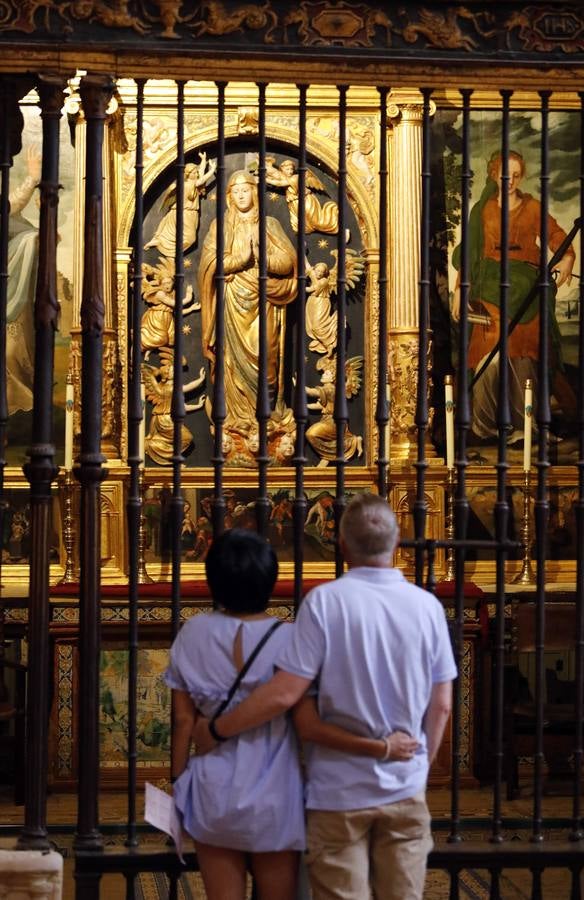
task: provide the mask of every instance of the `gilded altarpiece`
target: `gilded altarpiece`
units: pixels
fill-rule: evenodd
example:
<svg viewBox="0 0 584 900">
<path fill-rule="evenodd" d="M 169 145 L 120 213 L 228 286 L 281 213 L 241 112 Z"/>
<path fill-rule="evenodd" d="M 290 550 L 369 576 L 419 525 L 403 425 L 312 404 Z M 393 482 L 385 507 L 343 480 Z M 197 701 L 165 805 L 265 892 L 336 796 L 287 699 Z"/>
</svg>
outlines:
<svg viewBox="0 0 584 900">
<path fill-rule="evenodd" d="M 210 351 L 208 307 L 215 302 L 209 291 L 214 260 L 212 247 L 216 205 L 217 122 L 215 85 L 202 83 L 185 87 L 185 205 L 183 239 L 185 282 L 183 302 L 183 382 L 187 412 L 182 440 L 185 491 L 196 491 L 199 506 L 188 511 L 198 529 L 185 520 L 185 573 L 197 571 L 206 516 L 201 501 L 213 491 L 210 467 L 214 436 L 210 408 L 213 386 L 214 351 Z M 307 195 L 305 201 L 307 301 L 305 349 L 308 408 L 306 487 L 314 521 L 326 532 L 327 496 L 334 496 L 336 439 L 332 414 L 336 381 L 338 217 L 338 116 L 335 91 L 324 87 L 311 89 L 307 122 Z M 172 386 L 175 228 L 176 224 L 176 122 L 174 86 L 161 81 L 147 86 L 144 120 L 144 195 L 141 351 L 145 399 L 146 512 L 156 517 L 169 484 L 168 469 L 172 456 L 172 433 L 168 409 Z M 345 234 L 348 336 L 344 379 L 350 418 L 344 442 L 348 491 L 373 488 L 377 440 L 374 415 L 377 394 L 376 361 L 378 337 L 378 214 L 379 119 L 377 93 L 357 91 L 349 101 L 347 128 L 347 190 Z M 222 437 L 230 524 L 241 524 L 256 487 L 257 426 L 249 413 L 256 400 L 246 381 L 250 342 L 235 340 L 243 319 L 235 313 L 241 301 L 250 310 L 249 287 L 237 273 L 226 278 L 227 329 L 235 323 L 226 345 L 228 417 Z M 278 536 L 287 526 L 291 507 L 295 429 L 292 412 L 295 371 L 294 343 L 297 331 L 293 284 L 288 296 L 279 284 L 269 338 L 275 372 L 271 389 L 272 413 L 268 428 L 270 516 Z M 297 90 L 280 84 L 268 89 L 266 113 L 267 169 L 266 211 L 269 258 L 272 246 L 285 255 L 296 254 L 298 211 L 298 123 Z M 119 322 L 125 321 L 129 300 L 130 245 L 134 230 L 134 158 L 136 138 L 135 87 L 119 85 L 125 149 L 113 154 L 117 202 L 115 260 Z M 228 86 L 225 125 L 227 187 L 238 172 L 257 184 L 258 92 L 254 85 L 234 84 Z M 330 552 L 322 551 L 322 541 L 306 574 L 330 571 Z M 150 543 L 146 553 L 149 574 L 155 577 L 167 568 Z M 121 462 L 127 451 L 127 435 L 121 435 Z M 233 517 L 232 495 L 243 496 Z M 237 363 L 230 378 L 229 352 Z M 189 543 L 188 530 L 200 535 Z M 125 348 L 118 349 L 123 366 Z"/>
</svg>

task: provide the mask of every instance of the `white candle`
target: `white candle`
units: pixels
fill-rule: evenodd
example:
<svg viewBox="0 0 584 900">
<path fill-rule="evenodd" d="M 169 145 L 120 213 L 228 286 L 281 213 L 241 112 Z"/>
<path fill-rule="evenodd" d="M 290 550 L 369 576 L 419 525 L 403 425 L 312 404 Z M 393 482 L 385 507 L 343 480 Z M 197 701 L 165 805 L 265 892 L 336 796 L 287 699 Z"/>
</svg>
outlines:
<svg viewBox="0 0 584 900">
<path fill-rule="evenodd" d="M 65 468 L 68 472 L 72 469 L 73 459 L 74 421 L 74 388 L 72 375 L 68 373 L 66 385 L 65 422 Z"/>
<path fill-rule="evenodd" d="M 145 389 L 144 382 L 141 381 L 140 395 L 141 399 L 141 406 L 142 418 L 139 424 L 138 449 L 138 454 L 142 461 L 141 465 L 144 465 L 145 457 Z"/>
<path fill-rule="evenodd" d="M 525 386 L 525 399 L 524 422 L 524 444 L 523 471 L 526 472 L 530 471 L 531 465 L 532 437 L 533 413 L 533 396 L 532 383 L 531 379 L 527 379 Z"/>
<path fill-rule="evenodd" d="M 448 375 L 445 378 L 445 406 L 446 428 L 446 464 L 449 469 L 454 468 L 454 445 L 455 441 L 454 424 L 454 401 L 452 376 Z"/>
</svg>

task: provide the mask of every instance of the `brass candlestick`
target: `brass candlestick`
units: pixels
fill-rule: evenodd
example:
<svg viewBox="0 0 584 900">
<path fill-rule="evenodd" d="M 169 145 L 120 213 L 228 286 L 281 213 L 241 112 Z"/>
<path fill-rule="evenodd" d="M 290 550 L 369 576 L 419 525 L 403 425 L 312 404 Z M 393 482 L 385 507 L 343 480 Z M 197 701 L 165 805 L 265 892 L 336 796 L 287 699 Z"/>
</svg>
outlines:
<svg viewBox="0 0 584 900">
<path fill-rule="evenodd" d="M 523 498 L 522 545 L 523 547 L 523 555 L 522 568 L 519 574 L 513 579 L 513 583 L 527 585 L 534 584 L 536 580 L 531 561 L 530 549 L 531 545 L 530 512 L 531 489 L 530 480 L 530 470 L 524 470 Z"/>
<path fill-rule="evenodd" d="M 138 584 L 152 583 L 154 579 L 147 572 L 145 559 L 146 541 L 144 506 L 145 489 L 144 480 L 144 469 L 140 466 L 139 473 L 140 516 L 139 521 L 138 546 Z"/>
<path fill-rule="evenodd" d="M 447 469 L 448 474 L 447 487 L 447 506 L 446 529 L 446 536 L 448 541 L 454 540 L 454 506 L 455 484 L 455 468 L 452 466 Z M 446 558 L 447 564 L 446 574 L 444 580 L 452 582 L 455 578 L 455 556 L 453 546 L 447 547 L 447 554 Z"/>
<path fill-rule="evenodd" d="M 72 513 L 74 481 L 71 468 L 66 468 L 61 483 L 63 498 L 64 517 L 63 520 L 63 540 L 66 554 L 65 571 L 63 576 L 58 583 L 62 584 L 75 583 L 79 580 L 74 565 L 74 550 L 75 542 Z"/>
</svg>

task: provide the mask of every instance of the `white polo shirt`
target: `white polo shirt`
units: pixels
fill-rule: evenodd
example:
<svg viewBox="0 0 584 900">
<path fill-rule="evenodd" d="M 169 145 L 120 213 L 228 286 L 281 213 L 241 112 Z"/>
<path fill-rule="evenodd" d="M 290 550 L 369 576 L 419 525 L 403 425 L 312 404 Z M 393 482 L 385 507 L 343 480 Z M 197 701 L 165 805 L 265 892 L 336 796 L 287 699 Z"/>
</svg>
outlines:
<svg viewBox="0 0 584 900">
<path fill-rule="evenodd" d="M 350 570 L 339 579 L 317 587 L 308 594 L 299 611 L 293 640 L 277 659 L 276 665 L 285 671 L 316 681 L 319 711 L 324 721 L 338 725 L 358 734 L 379 739 L 396 730 L 402 730 L 417 738 L 421 746 L 411 761 L 381 762 L 368 757 L 347 754 L 309 743 L 306 756 L 308 779 L 306 805 L 309 809 L 343 810 L 366 808 L 407 799 L 425 788 L 428 771 L 428 759 L 422 721 L 429 703 L 433 684 L 450 681 L 457 675 L 443 607 L 433 595 L 408 582 L 396 568 L 358 567 Z"/>
</svg>

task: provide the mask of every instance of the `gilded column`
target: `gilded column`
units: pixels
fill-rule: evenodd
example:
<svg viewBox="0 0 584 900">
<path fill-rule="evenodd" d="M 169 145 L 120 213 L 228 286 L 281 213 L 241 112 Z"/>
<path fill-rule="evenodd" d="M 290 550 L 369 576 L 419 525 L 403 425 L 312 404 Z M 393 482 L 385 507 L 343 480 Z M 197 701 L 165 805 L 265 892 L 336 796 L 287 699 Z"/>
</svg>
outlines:
<svg viewBox="0 0 584 900">
<path fill-rule="evenodd" d="M 389 232 L 390 236 L 389 275 L 390 302 L 389 307 L 389 371 L 391 402 L 390 420 L 391 438 L 390 450 L 392 463 L 414 458 L 416 454 L 416 439 L 415 420 L 418 367 L 419 321 L 418 316 L 420 265 L 422 138 L 423 103 L 421 95 L 416 91 L 392 91 L 388 107 L 388 116 L 391 122 L 389 136 L 390 159 Z M 435 455 L 432 446 L 427 447 L 427 456 Z"/>
</svg>

